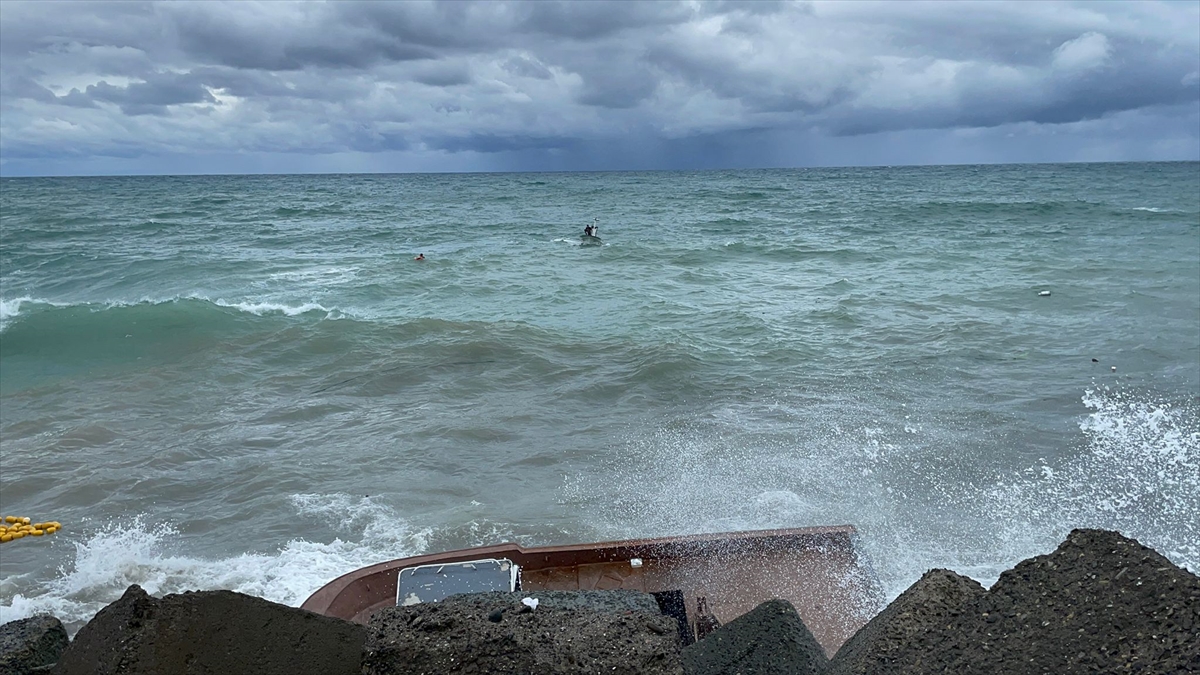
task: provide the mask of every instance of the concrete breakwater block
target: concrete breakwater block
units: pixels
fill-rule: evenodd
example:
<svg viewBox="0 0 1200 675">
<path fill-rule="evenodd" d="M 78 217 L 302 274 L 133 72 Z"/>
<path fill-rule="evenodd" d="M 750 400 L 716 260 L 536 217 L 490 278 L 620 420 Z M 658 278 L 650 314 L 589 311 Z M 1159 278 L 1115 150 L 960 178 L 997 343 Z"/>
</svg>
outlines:
<svg viewBox="0 0 1200 675">
<path fill-rule="evenodd" d="M 199 673 L 253 673 L 259 675 L 359 675 L 366 630 L 363 626 L 230 591 L 191 592 L 155 598 L 136 585 L 130 586 L 121 598 L 103 609 L 79 631 L 53 671 L 57 675 L 187 675 Z"/>
<path fill-rule="evenodd" d="M 54 616 L 36 616 L 9 622 L 0 626 L 0 674 L 9 675 L 24 675 L 40 671 L 43 667 L 56 663 L 69 644 L 68 635 L 62 623 Z"/>
<path fill-rule="evenodd" d="M 964 673 L 1134 673 L 1153 674 L 1200 673 L 1200 578 L 1178 567 L 1156 552 L 1113 531 L 1074 530 L 1054 552 L 1023 561 L 1002 575 L 988 592 L 970 591 L 970 584 L 949 572 L 929 573 L 860 631 L 833 657 L 831 672 L 840 675 L 851 673 Z"/>
<path fill-rule="evenodd" d="M 1200 673 L 1200 578 L 1178 567 L 1157 552 L 1115 532 L 1098 530 L 1074 530 L 1053 553 L 1025 560 L 1003 574 L 977 604 L 975 613 L 962 615 L 953 627 L 955 640 L 943 657 L 950 670 L 981 672 L 1127 673 Z"/>
<path fill-rule="evenodd" d="M 788 601 L 776 599 L 765 602 L 746 614 L 722 626 L 706 637 L 683 650 L 682 655 L 685 674 L 690 675 L 770 675 L 784 673 L 794 675 L 819 674 L 824 673 L 828 663 L 824 650 L 802 621 L 796 610 Z"/>
<path fill-rule="evenodd" d="M 944 629 L 987 592 L 978 582 L 948 570 L 936 569 L 929 571 L 890 604 L 841 647 L 830 664 L 829 675 L 872 675 L 876 673 L 914 672 L 931 651 L 938 649 L 945 638 Z"/>
<path fill-rule="evenodd" d="M 452 596 L 440 602 L 382 609 L 372 617 L 363 662 L 363 675 L 394 675 L 424 673 L 593 673 L 682 675 L 678 628 L 675 619 L 661 613 L 652 595 L 634 591 L 575 591 L 499 592 Z M 522 603 L 524 598 L 537 598 L 536 609 Z"/>
</svg>

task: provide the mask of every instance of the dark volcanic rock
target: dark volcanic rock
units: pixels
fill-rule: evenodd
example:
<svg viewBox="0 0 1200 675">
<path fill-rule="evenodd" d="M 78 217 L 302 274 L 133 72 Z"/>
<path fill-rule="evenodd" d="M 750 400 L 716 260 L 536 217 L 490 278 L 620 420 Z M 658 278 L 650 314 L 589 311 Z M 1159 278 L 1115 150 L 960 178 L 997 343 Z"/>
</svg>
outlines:
<svg viewBox="0 0 1200 675">
<path fill-rule="evenodd" d="M 1004 573 L 977 604 L 976 614 L 963 616 L 949 628 L 949 640 L 928 672 L 989 673 L 1200 673 L 1200 578 L 1178 567 L 1157 552 L 1115 532 L 1096 530 L 1074 530 L 1053 553 L 1026 560 Z"/>
<path fill-rule="evenodd" d="M 867 675 L 908 672 L 918 667 L 927 654 L 944 639 L 943 630 L 965 610 L 973 610 L 973 604 L 987 592 L 978 582 L 947 570 L 930 570 L 842 646 L 830 663 L 829 674 L 834 675 Z"/>
<path fill-rule="evenodd" d="M 134 584 L 120 599 L 106 607 L 81 629 L 54 669 L 55 675 L 173 675 L 254 673 L 258 675 L 359 675 L 362 652 L 367 630 L 359 625 L 229 591 L 188 592 L 155 599 Z"/>
<path fill-rule="evenodd" d="M 986 593 L 970 590 L 971 584 L 945 572 L 929 573 L 855 636 L 834 658 L 832 672 L 841 675 L 864 673 L 895 673 L 1014 674 L 1131 673 L 1154 674 L 1200 673 L 1200 580 L 1156 552 L 1114 532 L 1075 529 L 1054 553 L 1025 560 L 1007 572 Z M 956 615 L 953 609 L 962 596 L 967 600 Z"/>
<path fill-rule="evenodd" d="M 440 602 L 382 609 L 372 617 L 363 665 L 363 675 L 395 675 L 423 673 L 612 673 L 681 674 L 677 621 L 660 613 L 656 600 L 647 593 L 623 591 L 580 591 L 500 592 L 453 596 Z M 520 603 L 525 596 L 539 599 L 538 608 L 531 610 Z"/>
<path fill-rule="evenodd" d="M 59 620 L 52 616 L 36 616 L 22 619 L 0 625 L 0 675 L 23 675 L 33 672 L 38 667 L 56 663 L 70 642 L 66 630 Z"/>
<path fill-rule="evenodd" d="M 722 626 L 712 633 L 682 651 L 684 671 L 688 675 L 772 675 L 785 673 L 796 675 L 824 673 L 828 661 L 823 649 L 805 625 L 792 605 L 784 600 L 772 600 L 763 603 L 750 612 Z"/>
<path fill-rule="evenodd" d="M 506 612 L 511 609 L 521 610 L 524 606 L 520 603 L 523 598 L 529 597 L 538 599 L 537 610 L 549 609 L 580 610 L 591 612 L 622 614 L 633 612 L 657 614 L 662 613 L 653 595 L 633 590 L 620 589 L 605 591 L 538 591 L 492 592 L 456 595 L 445 599 L 441 604 L 468 606 L 487 610 L 500 609 Z"/>
</svg>

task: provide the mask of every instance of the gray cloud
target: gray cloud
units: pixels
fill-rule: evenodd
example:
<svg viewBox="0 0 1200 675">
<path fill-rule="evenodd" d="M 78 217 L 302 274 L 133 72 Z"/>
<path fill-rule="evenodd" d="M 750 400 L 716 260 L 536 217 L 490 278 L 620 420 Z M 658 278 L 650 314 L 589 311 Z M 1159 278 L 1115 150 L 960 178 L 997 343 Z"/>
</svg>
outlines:
<svg viewBox="0 0 1200 675">
<path fill-rule="evenodd" d="M 545 80 L 551 79 L 553 76 L 550 70 L 542 63 L 536 59 L 522 55 L 518 55 L 510 58 L 502 64 L 503 69 L 514 75 Z"/>
<path fill-rule="evenodd" d="M 598 168 L 662 168 L 719 165 L 803 165 L 827 156 L 815 148 L 845 147 L 842 163 L 881 162 L 887 152 L 855 138 L 885 136 L 923 162 L 920 147 L 963 148 L 956 161 L 1003 161 L 1012 138 L 1037 139 L 1050 159 L 1080 156 L 1075 140 L 1087 136 L 1119 159 L 1158 158 L 1174 149 L 1178 159 L 1196 159 L 1200 97 L 1200 6 L 1186 2 L 1033 3 L 583 2 L 91 2 L 52 5 L 6 0 L 0 8 L 0 171 L 33 173 L 63 157 L 98 157 L 157 166 L 187 157 L 280 153 L 313 158 L 336 156 L 340 166 L 419 168 Z M 1127 136 L 1111 144 L 1094 135 L 1105 129 Z M 962 131 L 1004 129 L 974 136 L 968 144 Z M 1102 122 L 1123 119 L 1120 132 Z"/>
<path fill-rule="evenodd" d="M 82 97 L 78 96 L 78 90 L 74 89 L 66 98 L 87 98 L 93 101 L 103 101 L 118 104 L 126 115 L 155 114 L 165 114 L 167 106 L 196 103 L 215 103 L 216 99 L 211 94 L 203 85 L 190 75 L 181 76 L 169 73 L 156 73 L 147 76 L 145 81 L 130 84 L 126 86 L 114 86 L 102 80 L 97 84 L 88 86 Z"/>
</svg>

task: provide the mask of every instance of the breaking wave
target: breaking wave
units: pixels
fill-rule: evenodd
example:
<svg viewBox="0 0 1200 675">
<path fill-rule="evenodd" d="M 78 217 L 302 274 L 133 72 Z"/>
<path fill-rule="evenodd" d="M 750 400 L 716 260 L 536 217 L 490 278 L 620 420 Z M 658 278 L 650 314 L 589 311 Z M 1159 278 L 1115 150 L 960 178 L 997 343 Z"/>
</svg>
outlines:
<svg viewBox="0 0 1200 675">
<path fill-rule="evenodd" d="M 226 558 L 209 559 L 184 553 L 188 540 L 174 523 L 153 523 L 147 515 L 85 527 L 81 536 L 69 543 L 74 550 L 69 562 L 58 569 L 57 575 L 31 589 L 23 578 L 6 582 L 14 592 L 11 602 L 0 605 L 0 623 L 43 613 L 55 615 L 74 632 L 106 605 L 119 597 L 130 584 L 137 584 L 153 596 L 195 590 L 232 590 L 297 607 L 317 588 L 346 572 L 380 561 L 423 553 L 430 531 L 411 527 L 390 508 L 369 498 L 354 498 L 347 495 L 297 494 L 290 499 L 298 517 L 311 519 L 331 531 L 332 537 L 321 542 L 295 538 L 274 551 L 250 552 Z M 67 530 L 56 537 L 70 537 Z"/>
</svg>

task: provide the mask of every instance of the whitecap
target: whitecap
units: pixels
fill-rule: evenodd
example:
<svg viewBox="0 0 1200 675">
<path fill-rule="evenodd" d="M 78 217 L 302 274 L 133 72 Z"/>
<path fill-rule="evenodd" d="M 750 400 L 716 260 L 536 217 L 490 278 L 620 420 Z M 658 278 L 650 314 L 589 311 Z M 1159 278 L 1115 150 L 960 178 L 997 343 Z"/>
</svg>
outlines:
<svg viewBox="0 0 1200 675">
<path fill-rule="evenodd" d="M 225 589 L 256 596 L 285 605 L 298 606 L 315 590 L 342 574 L 379 561 L 424 553 L 430 531 L 413 528 L 391 508 L 366 498 L 355 499 L 343 494 L 323 495 L 292 495 L 292 504 L 300 516 L 326 520 L 343 534 L 327 542 L 293 539 L 275 551 L 246 553 L 227 558 L 208 559 L 179 552 L 186 543 L 178 528 L 171 523 L 149 524 L 145 514 L 105 524 L 87 533 L 75 546 L 74 562 L 60 569 L 58 575 L 32 593 L 15 593 L 9 603 L 0 603 L 0 623 L 44 613 L 52 614 L 76 629 L 101 609 L 118 598 L 130 584 L 137 584 L 153 596 L 189 591 Z"/>
</svg>

